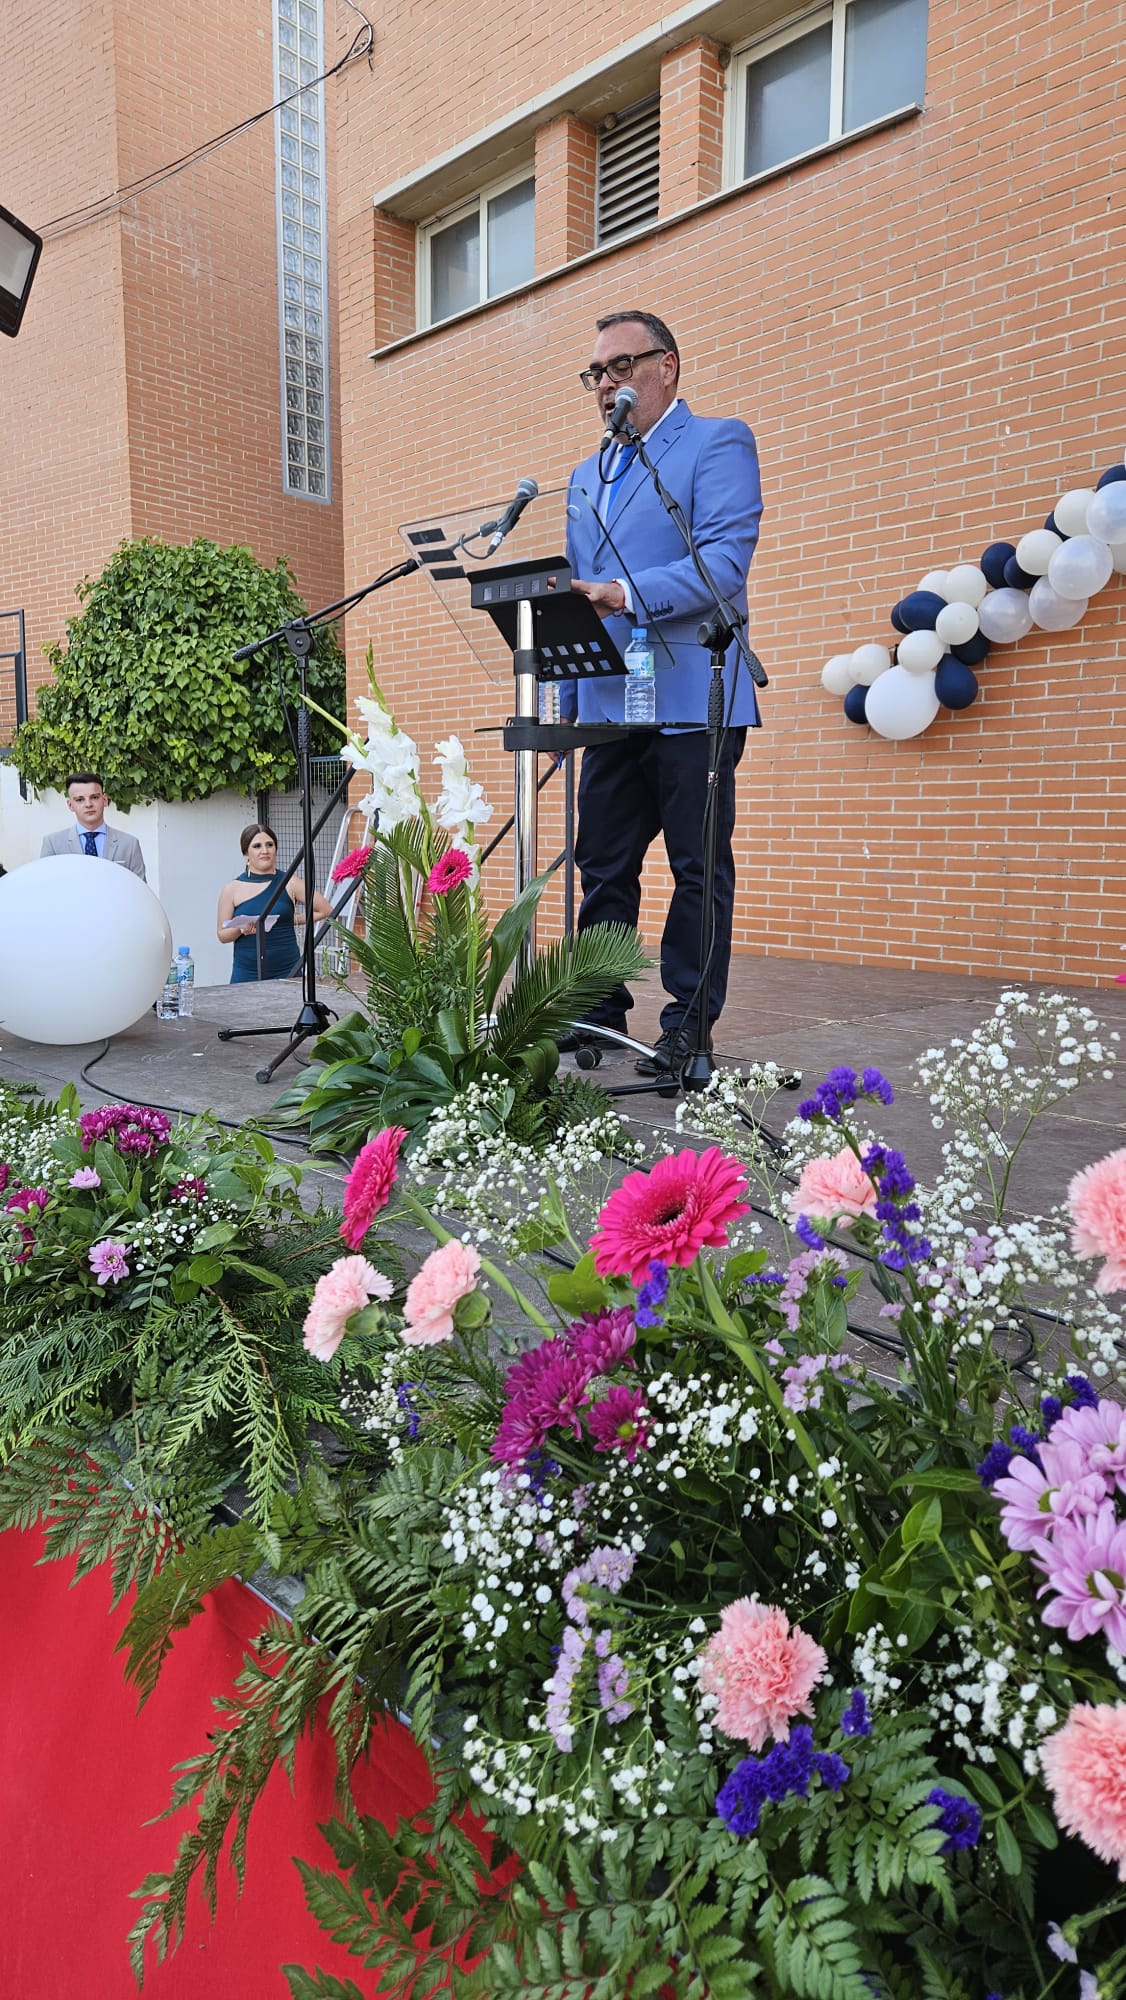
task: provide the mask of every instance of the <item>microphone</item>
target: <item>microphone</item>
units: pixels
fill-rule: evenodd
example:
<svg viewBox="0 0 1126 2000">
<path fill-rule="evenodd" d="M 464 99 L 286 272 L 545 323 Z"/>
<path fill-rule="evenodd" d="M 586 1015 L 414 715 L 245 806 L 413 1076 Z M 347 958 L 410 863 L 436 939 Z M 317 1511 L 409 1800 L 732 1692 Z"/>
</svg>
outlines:
<svg viewBox="0 0 1126 2000">
<path fill-rule="evenodd" d="M 623 385 L 619 390 L 600 446 L 600 451 L 605 451 L 609 445 L 615 441 L 626 426 L 638 401 L 637 392 L 627 385 Z"/>
<path fill-rule="evenodd" d="M 520 478 L 514 498 L 496 524 L 487 551 L 488 556 L 494 553 L 515 526 L 526 507 L 539 495 L 538 483 L 531 477 Z"/>
</svg>

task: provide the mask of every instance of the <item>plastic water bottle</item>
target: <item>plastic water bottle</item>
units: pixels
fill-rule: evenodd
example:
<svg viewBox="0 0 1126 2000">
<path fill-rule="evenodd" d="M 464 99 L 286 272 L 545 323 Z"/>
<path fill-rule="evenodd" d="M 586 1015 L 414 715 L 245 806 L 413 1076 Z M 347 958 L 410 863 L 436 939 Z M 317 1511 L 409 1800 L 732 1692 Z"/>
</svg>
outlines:
<svg viewBox="0 0 1126 2000">
<path fill-rule="evenodd" d="M 624 719 L 626 723 L 651 724 L 655 721 L 655 675 L 654 654 L 648 643 L 646 627 L 635 627 L 632 632 L 631 641 L 624 655 L 627 673 L 624 707 Z"/>
<path fill-rule="evenodd" d="M 191 1017 L 193 1013 L 194 999 L 194 978 L 195 970 L 189 947 L 185 945 L 178 948 L 178 957 L 176 965 L 178 1012 L 181 1017 Z"/>
<path fill-rule="evenodd" d="M 156 1004 L 157 1017 L 162 1020 L 176 1019 L 179 1015 L 179 990 L 178 961 L 173 959 Z"/>
</svg>

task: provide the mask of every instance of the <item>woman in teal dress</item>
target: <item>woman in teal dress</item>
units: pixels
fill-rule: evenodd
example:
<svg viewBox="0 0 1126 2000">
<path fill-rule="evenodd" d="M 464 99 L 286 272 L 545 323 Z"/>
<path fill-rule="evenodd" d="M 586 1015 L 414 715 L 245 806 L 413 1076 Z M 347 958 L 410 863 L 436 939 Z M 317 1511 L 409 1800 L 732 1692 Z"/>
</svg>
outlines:
<svg viewBox="0 0 1126 2000">
<path fill-rule="evenodd" d="M 220 942 L 234 945 L 231 983 L 256 982 L 259 977 L 256 935 L 264 912 L 264 978 L 271 979 L 291 977 L 300 969 L 301 955 L 294 924 L 295 904 L 304 907 L 308 897 L 302 877 L 292 876 L 286 889 L 270 903 L 270 898 L 283 873 L 277 867 L 277 841 L 270 828 L 255 822 L 243 829 L 239 844 L 246 863 L 244 873 L 226 884 L 219 898 L 217 933 Z M 313 891 L 313 913 L 316 918 L 331 916 L 333 910 L 324 897 Z"/>
</svg>

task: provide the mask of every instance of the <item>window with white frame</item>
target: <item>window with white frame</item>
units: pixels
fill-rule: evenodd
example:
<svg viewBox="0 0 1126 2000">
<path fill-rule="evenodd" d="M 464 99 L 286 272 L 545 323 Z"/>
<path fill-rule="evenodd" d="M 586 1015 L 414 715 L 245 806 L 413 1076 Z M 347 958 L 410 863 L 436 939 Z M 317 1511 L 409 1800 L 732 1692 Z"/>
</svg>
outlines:
<svg viewBox="0 0 1126 2000">
<path fill-rule="evenodd" d="M 761 174 L 906 105 L 922 101 L 925 77 L 928 0 L 831 0 L 741 50 L 731 67 L 730 178 L 735 181 Z"/>
<path fill-rule="evenodd" d="M 281 103 L 276 122 L 282 376 L 283 480 L 286 491 L 323 501 L 329 500 L 327 225 L 323 85 L 305 90 L 323 71 L 322 0 L 274 0 L 277 95 Z"/>
<path fill-rule="evenodd" d="M 419 320 L 422 325 L 433 324 L 530 281 L 534 274 L 534 177 L 526 170 L 493 185 L 419 230 Z"/>
</svg>

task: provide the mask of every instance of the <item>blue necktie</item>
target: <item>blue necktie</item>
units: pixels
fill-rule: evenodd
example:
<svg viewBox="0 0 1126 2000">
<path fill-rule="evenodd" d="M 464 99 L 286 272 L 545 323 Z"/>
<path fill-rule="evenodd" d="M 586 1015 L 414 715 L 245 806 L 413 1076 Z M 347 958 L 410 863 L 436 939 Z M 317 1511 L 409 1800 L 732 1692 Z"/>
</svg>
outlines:
<svg viewBox="0 0 1126 2000">
<path fill-rule="evenodd" d="M 83 842 L 84 854 L 88 857 L 97 858 L 98 853 L 95 835 L 89 831 L 84 831 L 83 836 Z"/>
<path fill-rule="evenodd" d="M 619 454 L 610 486 L 604 512 L 604 524 L 608 524 L 617 506 L 625 479 L 636 455 L 636 447 L 628 444 Z"/>
</svg>

